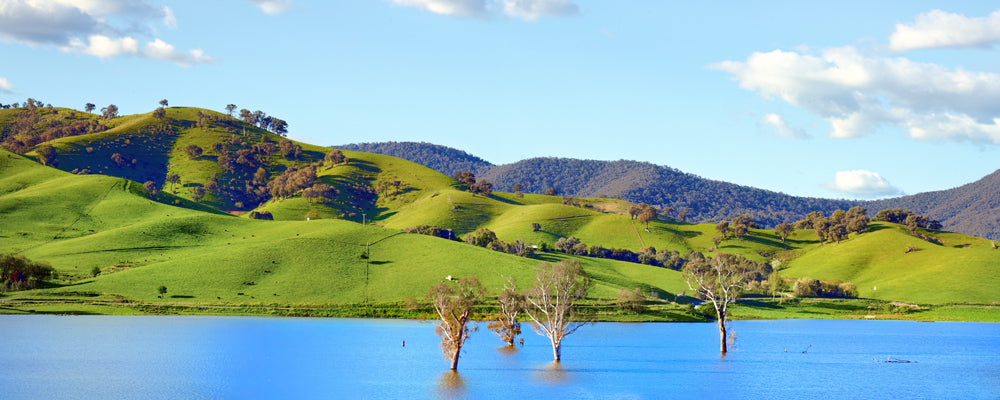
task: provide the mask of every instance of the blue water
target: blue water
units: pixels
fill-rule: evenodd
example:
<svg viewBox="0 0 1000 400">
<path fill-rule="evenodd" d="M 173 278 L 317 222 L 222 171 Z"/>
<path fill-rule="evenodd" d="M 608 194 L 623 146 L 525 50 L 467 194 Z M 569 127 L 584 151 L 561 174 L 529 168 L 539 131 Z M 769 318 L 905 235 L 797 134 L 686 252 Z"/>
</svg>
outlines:
<svg viewBox="0 0 1000 400">
<path fill-rule="evenodd" d="M 482 324 L 466 345 L 457 374 L 451 373 L 440 351 L 431 321 L 212 317 L 1 316 L 0 331 L 0 399 L 77 399 L 420 398 L 471 398 L 766 399 L 1000 399 L 1000 324 L 821 320 L 736 321 L 737 345 L 724 359 L 719 356 L 714 324 L 648 323 L 601 323 L 585 326 L 564 341 L 562 364 L 552 364 L 550 342 L 526 328 L 525 345 L 513 351 L 502 351 L 499 340 Z M 917 362 L 899 365 L 874 361 L 888 356 Z"/>
</svg>

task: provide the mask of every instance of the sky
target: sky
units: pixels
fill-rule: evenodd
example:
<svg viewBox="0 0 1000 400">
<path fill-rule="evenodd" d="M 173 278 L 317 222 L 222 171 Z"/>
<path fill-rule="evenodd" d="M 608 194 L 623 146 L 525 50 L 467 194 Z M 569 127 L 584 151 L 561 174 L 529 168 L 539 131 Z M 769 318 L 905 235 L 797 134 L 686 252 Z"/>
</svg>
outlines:
<svg viewBox="0 0 1000 400">
<path fill-rule="evenodd" d="M 227 103 L 287 120 L 290 138 L 318 145 L 392 141 L 422 141 L 461 149 L 498 165 L 536 156 L 645 161 L 709 178 L 801 196 L 856 199 L 882 198 L 952 188 L 971 182 L 1000 169 L 1000 6 L 987 1 L 691 2 L 651 0 L 212 0 L 0 0 L 0 103 L 22 102 L 30 97 L 55 106 L 83 109 L 86 103 L 118 105 L 121 114 L 150 113 L 163 98 L 172 106 L 193 106 L 223 111 Z"/>
</svg>

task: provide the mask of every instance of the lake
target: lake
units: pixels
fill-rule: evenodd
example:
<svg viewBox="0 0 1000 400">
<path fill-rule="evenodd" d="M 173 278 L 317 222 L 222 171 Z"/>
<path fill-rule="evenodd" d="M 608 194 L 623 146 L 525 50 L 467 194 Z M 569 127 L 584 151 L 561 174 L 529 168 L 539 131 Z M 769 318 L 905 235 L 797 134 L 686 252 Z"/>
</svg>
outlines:
<svg viewBox="0 0 1000 400">
<path fill-rule="evenodd" d="M 698 323 L 599 323 L 585 326 L 564 341 L 562 364 L 552 364 L 550 342 L 525 326 L 524 346 L 505 352 L 498 338 L 481 323 L 467 344 L 456 374 L 448 371 L 448 362 L 442 357 L 432 321 L 238 317 L 201 317 L 45 316 L 0 316 L 0 399 L 124 399 L 373 398 L 472 398 L 703 399 L 847 399 L 924 398 L 999 399 L 1000 391 L 1000 324 L 891 321 L 811 320 L 735 321 L 736 347 L 724 358 L 719 357 L 715 324 Z M 884 363 L 873 360 L 891 357 L 915 363 Z"/>
</svg>

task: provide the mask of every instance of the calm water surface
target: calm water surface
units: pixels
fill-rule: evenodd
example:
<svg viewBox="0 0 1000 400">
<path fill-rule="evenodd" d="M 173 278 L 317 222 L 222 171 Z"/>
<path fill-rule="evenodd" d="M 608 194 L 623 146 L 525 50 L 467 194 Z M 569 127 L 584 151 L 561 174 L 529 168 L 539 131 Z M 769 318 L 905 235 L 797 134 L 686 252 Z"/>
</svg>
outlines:
<svg viewBox="0 0 1000 400">
<path fill-rule="evenodd" d="M 502 352 L 499 339 L 482 324 L 467 344 L 456 375 L 448 371 L 430 321 L 208 317 L 0 316 L 0 398 L 16 399 L 365 398 L 515 398 L 715 399 L 862 399 L 1000 399 L 1000 324 L 974 323 L 922 323 L 902 321 L 794 320 L 734 322 L 738 338 L 736 349 L 723 359 L 718 356 L 714 324 L 648 323 L 599 323 L 582 328 L 564 341 L 562 364 L 552 364 L 549 341 L 526 328 L 524 347 Z M 917 361 L 909 364 L 888 364 L 872 360 L 889 357 Z"/>
</svg>

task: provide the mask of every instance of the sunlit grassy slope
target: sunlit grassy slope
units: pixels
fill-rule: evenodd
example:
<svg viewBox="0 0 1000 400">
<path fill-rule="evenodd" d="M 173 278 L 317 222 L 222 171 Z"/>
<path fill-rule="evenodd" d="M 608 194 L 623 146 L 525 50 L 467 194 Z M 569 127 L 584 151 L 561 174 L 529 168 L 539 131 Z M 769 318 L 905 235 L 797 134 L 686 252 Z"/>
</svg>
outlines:
<svg viewBox="0 0 1000 400">
<path fill-rule="evenodd" d="M 344 152 L 351 162 L 318 167 L 318 181 L 338 188 L 339 196 L 328 204 L 310 202 L 298 196 L 262 203 L 257 210 L 270 212 L 277 221 L 259 221 L 228 214 L 234 205 L 209 194 L 199 202 L 192 201 L 191 190 L 221 171 L 210 146 L 223 137 L 283 139 L 246 125 L 197 127 L 196 113 L 221 113 L 174 106 L 166 110 L 170 129 L 160 129 L 150 113 L 107 120 L 108 131 L 55 140 L 60 170 L 40 165 L 28 158 L 0 151 L 0 249 L 51 262 L 70 285 L 45 289 L 41 293 L 103 293 L 144 301 L 157 299 L 156 286 L 167 285 L 170 302 L 226 304 L 334 304 L 399 301 L 411 296 L 421 297 L 430 285 L 448 276 L 477 275 L 491 291 L 502 286 L 501 273 L 527 285 L 537 264 L 569 257 L 548 253 L 533 261 L 442 239 L 400 233 L 402 229 L 423 224 L 452 229 L 461 236 L 480 228 L 494 230 L 502 241 L 554 244 L 561 237 L 575 237 L 590 245 L 639 251 L 646 246 L 662 250 L 735 253 L 758 261 L 777 260 L 783 276 L 793 278 L 839 279 L 856 283 L 863 297 L 928 303 L 967 302 L 989 303 L 1000 300 L 996 276 L 1000 255 L 986 240 L 944 232 L 931 232 L 942 244 L 929 243 L 892 224 L 874 224 L 871 232 L 853 236 L 839 244 L 819 244 L 811 231 L 796 231 L 784 243 L 770 230 L 754 230 L 743 240 L 724 240 L 716 250 L 711 238 L 718 235 L 713 225 L 654 220 L 647 227 L 627 216 L 628 202 L 612 199 L 566 199 L 556 196 L 498 193 L 487 196 L 469 194 L 453 179 L 406 160 L 368 153 Z M 677 272 L 649 266 L 580 257 L 585 268 L 597 281 L 591 296 L 612 299 L 620 288 L 642 288 L 650 292 L 677 293 L 686 288 Z M 272 175 L 320 161 L 329 149 L 302 143 L 303 154 L 297 161 L 271 155 L 267 168 Z M 149 179 L 166 188 L 153 202 L 139 183 Z M 121 168 L 109 160 L 117 152 L 137 162 Z M 193 160 L 182 149 L 192 143 L 207 151 Z M 165 177 L 176 172 L 182 181 L 171 191 Z M 74 175 L 63 171 L 85 169 L 92 175 Z M 103 271 L 96 279 L 88 277 L 94 266 Z M 319 220 L 304 221 L 308 212 L 315 211 Z M 366 247 L 371 252 L 368 262 L 360 256 Z M 903 254 L 909 243 L 920 250 Z"/>
</svg>

